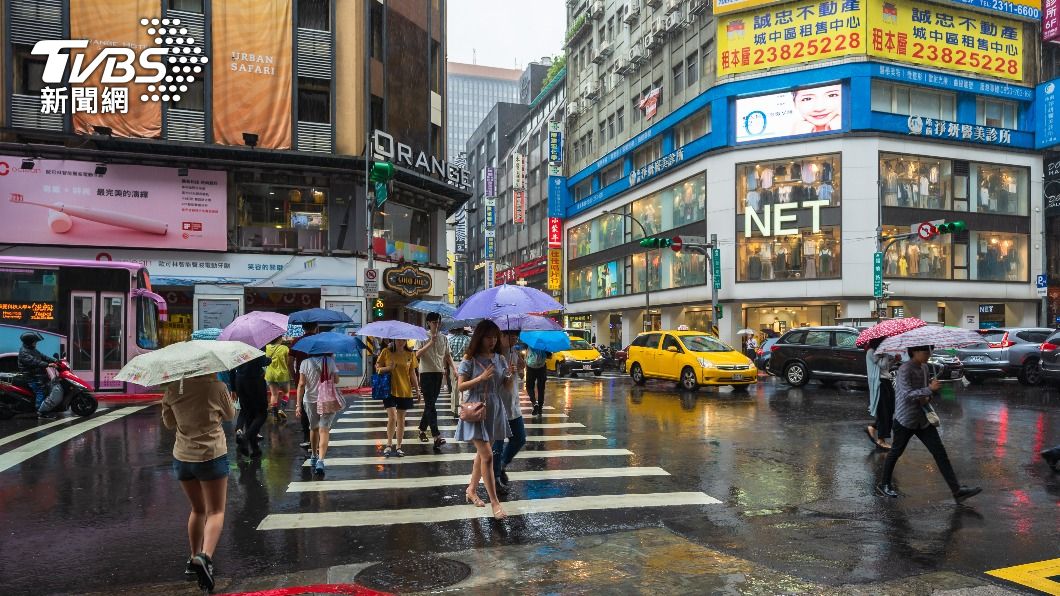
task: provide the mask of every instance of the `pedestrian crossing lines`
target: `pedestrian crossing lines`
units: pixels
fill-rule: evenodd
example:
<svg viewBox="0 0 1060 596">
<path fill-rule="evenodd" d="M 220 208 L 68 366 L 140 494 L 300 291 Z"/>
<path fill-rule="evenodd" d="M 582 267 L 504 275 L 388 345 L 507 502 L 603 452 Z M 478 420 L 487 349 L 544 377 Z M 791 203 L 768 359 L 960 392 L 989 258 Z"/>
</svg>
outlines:
<svg viewBox="0 0 1060 596">
<path fill-rule="evenodd" d="M 287 493 L 315 493 L 323 498 L 299 501 L 301 509 L 289 505 L 263 518 L 258 530 L 291 530 L 452 522 L 492 516 L 491 507 L 480 508 L 461 503 L 475 454 L 470 444 L 452 441 L 455 419 L 448 413 L 440 414 L 442 435 L 450 440 L 438 453 L 430 442 L 416 442 L 418 416 L 407 417 L 402 457 L 382 457 L 382 448 L 387 444 L 385 420 L 379 408 L 361 410 L 352 403 L 332 429 L 326 461 L 327 477 L 309 477 L 309 461 L 303 461 L 304 481 L 290 483 Z M 586 426 L 578 422 L 562 422 L 566 414 L 550 417 L 525 417 L 527 444 L 507 469 L 512 492 L 502 499 L 508 516 L 532 516 L 620 509 L 651 509 L 682 506 L 703 507 L 721 503 L 705 493 L 679 490 L 677 481 L 664 469 L 652 466 L 604 435 L 576 432 Z"/>
</svg>

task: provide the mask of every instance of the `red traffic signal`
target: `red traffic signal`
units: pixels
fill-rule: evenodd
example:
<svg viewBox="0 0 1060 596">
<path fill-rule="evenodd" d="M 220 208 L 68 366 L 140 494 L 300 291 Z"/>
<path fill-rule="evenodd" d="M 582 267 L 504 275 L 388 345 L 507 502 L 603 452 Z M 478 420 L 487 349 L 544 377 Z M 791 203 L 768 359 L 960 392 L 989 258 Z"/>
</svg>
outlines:
<svg viewBox="0 0 1060 596">
<path fill-rule="evenodd" d="M 674 236 L 671 240 L 670 246 L 674 252 L 680 252 L 683 247 L 683 241 L 681 236 Z"/>
</svg>

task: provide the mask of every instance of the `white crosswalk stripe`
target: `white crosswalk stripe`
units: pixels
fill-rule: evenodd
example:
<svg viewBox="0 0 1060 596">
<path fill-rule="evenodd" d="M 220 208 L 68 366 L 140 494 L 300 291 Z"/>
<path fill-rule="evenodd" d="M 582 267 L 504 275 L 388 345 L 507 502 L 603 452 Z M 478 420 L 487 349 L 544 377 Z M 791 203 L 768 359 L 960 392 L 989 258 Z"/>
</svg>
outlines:
<svg viewBox="0 0 1060 596">
<path fill-rule="evenodd" d="M 341 416 L 332 431 L 326 461 L 327 475 L 309 480 L 310 460 L 303 462 L 305 481 L 290 483 L 287 493 L 316 493 L 328 498 L 303 501 L 299 508 L 283 507 L 284 512 L 268 514 L 257 527 L 261 531 L 436 523 L 492 517 L 492 510 L 467 504 L 454 505 L 451 497 L 439 498 L 438 490 L 467 484 L 475 454 L 471 445 L 451 440 L 457 422 L 450 411 L 439 411 L 440 429 L 449 441 L 436 452 L 432 443 L 413 440 L 420 433 L 414 420 L 423 409 L 408 410 L 402 457 L 382 457 L 382 448 L 387 445 L 385 419 L 379 402 L 359 396 Z M 507 471 L 509 481 L 518 487 L 525 483 L 526 489 L 517 488 L 503 504 L 508 516 L 547 515 L 568 512 L 716 505 L 721 502 L 704 493 L 681 491 L 665 469 L 648 465 L 632 451 L 620 447 L 596 448 L 592 444 L 609 439 L 603 434 L 577 434 L 568 430 L 586 428 L 581 422 L 552 422 L 568 418 L 567 413 L 545 413 L 539 422 L 529 416 L 530 404 L 524 400 L 528 446 L 518 453 Z M 562 492 L 558 496 L 550 486 L 549 490 L 531 490 L 532 484 L 562 481 Z M 389 509 L 392 491 L 402 491 L 401 501 L 411 506 Z M 387 500 L 379 502 L 378 495 L 388 495 Z M 372 506 L 357 506 L 367 501 Z"/>
</svg>

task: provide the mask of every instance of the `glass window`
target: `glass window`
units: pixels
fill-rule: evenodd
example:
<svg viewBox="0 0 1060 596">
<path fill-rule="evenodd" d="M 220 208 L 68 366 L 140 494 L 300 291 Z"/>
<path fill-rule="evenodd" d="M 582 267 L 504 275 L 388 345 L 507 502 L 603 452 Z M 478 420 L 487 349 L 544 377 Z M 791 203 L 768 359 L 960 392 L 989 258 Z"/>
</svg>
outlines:
<svg viewBox="0 0 1060 596">
<path fill-rule="evenodd" d="M 633 254 L 632 261 L 633 287 L 633 293 L 643 293 L 646 287 L 645 278 L 645 253 L 640 252 Z M 650 287 L 650 291 L 658 291 L 661 289 L 662 265 L 662 250 L 649 251 L 650 273 L 651 282 Z M 672 254 L 672 251 L 668 250 L 666 251 Z"/>
<path fill-rule="evenodd" d="M 373 245 L 375 253 L 394 259 L 402 259 L 417 263 L 430 262 L 431 232 L 430 218 L 427 212 L 389 201 L 385 206 L 385 211 L 377 211 L 375 216 Z"/>
<path fill-rule="evenodd" d="M 748 205 L 757 213 L 762 214 L 767 206 L 821 200 L 828 201 L 828 207 L 839 206 L 841 197 L 840 160 L 839 155 L 823 155 L 748 164 L 737 165 L 737 212 L 743 214 Z"/>
<path fill-rule="evenodd" d="M 568 300 L 574 302 L 612 297 L 624 294 L 624 275 L 625 267 L 618 260 L 570 271 L 568 275 Z"/>
<path fill-rule="evenodd" d="M 805 338 L 806 332 L 798 331 L 800 332 L 794 332 L 784 336 L 778 343 L 796 345 L 801 345 L 805 343 Z"/>
<path fill-rule="evenodd" d="M 711 39 L 701 46 L 700 50 L 701 58 L 700 62 L 701 68 L 701 75 L 705 78 L 713 74 L 714 64 L 713 49 L 714 51 L 714 40 Z"/>
<path fill-rule="evenodd" d="M 59 271 L 51 269 L 2 268 L 0 272 L 0 294 L 7 306 L 0 313 L 0 324 L 24 326 L 55 332 L 60 331 L 56 312 L 58 308 L 59 291 L 58 281 Z"/>
<path fill-rule="evenodd" d="M 670 280 L 668 287 L 685 287 L 706 284 L 706 270 L 705 257 L 697 251 L 683 251 L 677 254 L 671 251 L 669 276 Z"/>
<path fill-rule="evenodd" d="M 574 187 L 573 192 L 575 202 L 588 197 L 591 192 L 591 181 L 587 180 Z"/>
<path fill-rule="evenodd" d="M 297 118 L 299 122 L 331 123 L 330 81 L 303 77 L 298 77 L 298 113 Z M 180 106 L 183 107 L 183 101 Z"/>
<path fill-rule="evenodd" d="M 616 113 L 616 132 L 620 134 L 624 129 L 624 107 L 620 107 Z"/>
<path fill-rule="evenodd" d="M 1020 215 L 1029 215 L 1028 195 L 1028 183 L 1029 173 L 1027 169 L 1019 167 L 972 163 L 970 169 L 969 186 L 975 199 L 969 203 L 970 211 L 1001 214 Z"/>
<path fill-rule="evenodd" d="M 683 90 L 684 86 L 683 81 L 684 63 L 679 63 L 672 68 L 672 78 L 673 82 L 672 87 L 675 94 Z"/>
<path fill-rule="evenodd" d="M 874 80 L 872 84 L 872 90 L 871 109 L 876 111 L 907 115 L 915 115 L 923 117 L 947 120 L 951 121 L 955 120 L 955 94 L 951 92 L 939 91 L 924 88 L 912 87 Z"/>
<path fill-rule="evenodd" d="M 990 232 L 973 231 L 969 233 L 972 256 L 970 266 L 971 279 L 990 281 L 1028 281 L 1028 235 Z"/>
<path fill-rule="evenodd" d="M 699 77 L 698 51 L 695 51 L 686 57 L 686 85 L 690 87 L 694 85 L 698 81 Z"/>
<path fill-rule="evenodd" d="M 1006 101 L 983 98 L 977 98 L 977 124 L 994 127 L 1013 129 L 1017 128 L 1017 116 L 1018 108 L 1015 102 Z"/>
<path fill-rule="evenodd" d="M 645 235 L 649 236 L 653 236 L 663 230 L 663 209 L 662 205 L 663 193 L 656 193 L 632 203 L 632 215 L 643 227 L 643 233 L 639 226 L 634 226 L 634 240 L 641 238 Z"/>
<path fill-rule="evenodd" d="M 939 235 L 926 242 L 918 239 L 901 240 L 893 244 L 884 256 L 884 276 L 889 277 L 935 279 L 953 279 L 952 254 L 954 249 L 951 235 Z M 909 227 L 884 226 L 884 235 L 891 236 L 908 232 Z"/>
<path fill-rule="evenodd" d="M 831 340 L 831 332 L 825 331 L 810 331 L 807 332 L 804 344 L 810 346 L 830 346 Z"/>
<path fill-rule="evenodd" d="M 24 95 L 39 95 L 43 85 L 43 74 L 46 61 L 44 57 L 31 54 L 31 46 L 13 45 L 15 62 L 14 75 L 14 93 Z"/>
<path fill-rule="evenodd" d="M 326 189 L 276 186 L 253 184 L 240 186 L 238 202 L 240 237 L 240 247 L 253 248 L 293 250 L 299 249 L 318 250 L 326 249 L 328 222 Z"/>
<path fill-rule="evenodd" d="M 301 28 L 329 31 L 330 11 L 330 0 L 298 0 L 297 9 L 298 27 Z"/>
<path fill-rule="evenodd" d="M 708 106 L 683 121 L 674 129 L 674 143 L 675 147 L 682 147 L 690 142 L 699 138 L 711 132 L 710 113 L 711 115 L 710 106 Z"/>
<path fill-rule="evenodd" d="M 169 0 L 169 8 L 173 10 L 198 13 L 203 13 L 203 0 Z"/>
<path fill-rule="evenodd" d="M 665 351 L 672 347 L 675 348 L 679 352 L 684 352 L 682 347 L 675 337 L 667 333 L 664 337 L 661 349 Z"/>
<path fill-rule="evenodd" d="M 881 196 L 884 206 L 891 206 L 947 210 L 953 209 L 952 198 L 952 161 L 930 157 L 887 154 L 881 154 L 880 164 Z"/>
<path fill-rule="evenodd" d="M 669 190 L 673 193 L 673 227 L 678 227 L 703 220 L 705 216 L 705 181 L 703 176 L 697 176 L 688 179 Z"/>
<path fill-rule="evenodd" d="M 737 272 L 739 281 L 761 281 L 836 278 L 840 276 L 841 236 L 839 226 L 823 226 L 819 232 L 814 233 L 811 228 L 802 228 L 797 235 L 746 238 L 744 234 L 737 233 Z"/>
<path fill-rule="evenodd" d="M 633 158 L 633 167 L 636 169 L 647 166 L 648 164 L 661 157 L 661 140 L 656 139 L 635 152 Z"/>
<path fill-rule="evenodd" d="M 604 250 L 621 245 L 624 241 L 624 226 L 626 219 L 624 216 L 617 214 L 607 214 L 593 220 L 593 250 Z"/>
<path fill-rule="evenodd" d="M 843 332 L 837 332 L 835 338 L 837 347 L 844 348 L 856 348 L 856 342 L 858 335 L 853 333 Z"/>
<path fill-rule="evenodd" d="M 623 178 L 622 169 L 623 163 L 620 161 L 612 165 L 603 170 L 600 176 L 601 180 L 601 187 L 605 187 Z"/>
<path fill-rule="evenodd" d="M 733 351 L 731 347 L 712 336 L 708 335 L 686 335 L 681 338 L 685 346 L 692 352 L 726 352 Z"/>
</svg>

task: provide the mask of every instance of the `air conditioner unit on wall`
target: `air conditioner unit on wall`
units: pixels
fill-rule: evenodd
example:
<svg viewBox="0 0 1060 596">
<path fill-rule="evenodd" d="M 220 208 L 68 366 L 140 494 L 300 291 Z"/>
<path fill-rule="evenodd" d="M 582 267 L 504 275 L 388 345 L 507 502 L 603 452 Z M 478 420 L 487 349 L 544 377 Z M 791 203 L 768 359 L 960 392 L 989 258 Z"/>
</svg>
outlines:
<svg viewBox="0 0 1060 596">
<path fill-rule="evenodd" d="M 631 24 L 637 21 L 639 17 L 641 9 L 639 0 L 630 0 L 626 5 L 626 12 L 623 19 L 626 24 Z"/>
<path fill-rule="evenodd" d="M 634 64 L 630 60 L 621 58 L 616 61 L 615 66 L 615 72 L 622 75 L 626 74 L 630 72 L 634 69 Z"/>
<path fill-rule="evenodd" d="M 587 99 L 593 100 L 598 98 L 600 94 L 600 85 L 595 82 L 591 82 L 588 87 L 585 95 Z"/>
<path fill-rule="evenodd" d="M 591 5 L 590 18 L 599 19 L 603 17 L 604 13 L 604 4 L 603 0 L 594 0 Z"/>
<path fill-rule="evenodd" d="M 657 8 L 661 5 L 663 0 L 647 0 L 647 4 L 653 8 Z"/>
<path fill-rule="evenodd" d="M 642 44 L 635 44 L 630 48 L 629 53 L 629 60 L 632 65 L 637 65 L 641 63 L 645 60 L 644 55 L 644 50 Z"/>
<path fill-rule="evenodd" d="M 613 49 L 611 43 L 606 41 L 601 43 L 598 51 L 600 55 L 609 56 L 612 54 Z"/>
<path fill-rule="evenodd" d="M 679 14 L 672 13 L 667 15 L 663 21 L 662 28 L 664 32 L 671 33 L 675 32 L 681 28 L 682 20 Z"/>
<path fill-rule="evenodd" d="M 705 12 L 709 7 L 709 0 L 691 0 L 689 7 L 689 11 L 690 15 L 698 15 Z"/>
<path fill-rule="evenodd" d="M 681 8 L 682 0 L 666 0 L 666 13 L 669 14 L 680 11 Z"/>
</svg>

